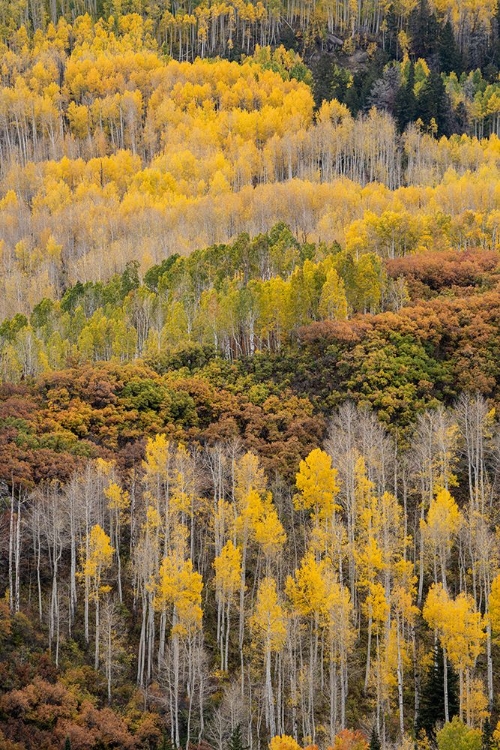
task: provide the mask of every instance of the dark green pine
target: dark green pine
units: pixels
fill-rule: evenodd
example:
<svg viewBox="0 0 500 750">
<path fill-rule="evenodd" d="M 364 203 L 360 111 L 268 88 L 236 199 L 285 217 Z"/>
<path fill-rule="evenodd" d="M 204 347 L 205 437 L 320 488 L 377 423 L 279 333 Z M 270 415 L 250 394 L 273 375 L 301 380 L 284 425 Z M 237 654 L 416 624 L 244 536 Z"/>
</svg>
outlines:
<svg viewBox="0 0 500 750">
<path fill-rule="evenodd" d="M 375 725 L 372 730 L 370 741 L 369 750 L 381 750 L 381 742 L 377 731 Z"/>
<path fill-rule="evenodd" d="M 244 745 L 241 733 L 241 727 L 239 723 L 233 730 L 230 737 L 228 744 L 228 750 L 248 750 L 247 746 Z"/>
<path fill-rule="evenodd" d="M 440 73 L 432 70 L 422 88 L 417 101 L 416 119 L 420 118 L 425 125 L 429 126 L 432 120 L 436 121 L 438 135 L 449 135 L 449 117 L 450 107 L 443 80 Z"/>
<path fill-rule="evenodd" d="M 482 750 L 492 750 L 493 744 L 493 729 L 490 722 L 489 718 L 487 718 L 484 724 L 482 736 Z"/>
<path fill-rule="evenodd" d="M 453 71 L 458 75 L 462 72 L 463 66 L 460 52 L 457 44 L 455 38 L 451 24 L 448 19 L 440 31 L 438 45 L 439 60 L 441 72 L 445 73 L 449 73 Z"/>
<path fill-rule="evenodd" d="M 416 112 L 417 102 L 414 91 L 415 79 L 415 70 L 413 60 L 409 66 L 408 78 L 406 84 L 400 87 L 395 102 L 395 118 L 397 122 L 399 131 L 402 133 L 410 122 L 414 121 Z"/>
<path fill-rule="evenodd" d="M 427 673 L 421 689 L 419 711 L 416 724 L 416 732 L 418 736 L 423 729 L 428 737 L 435 740 L 436 724 L 443 724 L 445 720 L 444 687 L 444 657 L 442 647 L 436 646 L 433 662 Z M 449 716 L 450 720 L 459 713 L 458 684 L 458 678 L 456 673 L 448 663 L 447 673 L 448 677 L 448 696 Z"/>
</svg>

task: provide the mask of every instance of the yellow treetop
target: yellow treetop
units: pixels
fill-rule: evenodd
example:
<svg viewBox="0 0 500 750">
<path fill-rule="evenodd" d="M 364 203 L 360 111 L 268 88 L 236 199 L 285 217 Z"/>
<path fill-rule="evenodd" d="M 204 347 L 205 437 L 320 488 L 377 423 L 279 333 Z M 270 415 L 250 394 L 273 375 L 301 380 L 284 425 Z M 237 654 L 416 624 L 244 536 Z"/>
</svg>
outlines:
<svg viewBox="0 0 500 750">
<path fill-rule="evenodd" d="M 85 556 L 83 562 L 83 570 L 80 576 L 92 580 L 93 596 L 97 598 L 104 589 L 101 585 L 101 579 L 103 571 L 111 565 L 113 556 L 115 551 L 110 542 L 110 538 L 100 525 L 96 524 L 91 530 L 88 537 L 88 545 L 84 546 L 83 551 Z"/>
<path fill-rule="evenodd" d="M 238 503 L 246 504 L 246 499 L 252 491 L 259 493 L 264 492 L 266 485 L 264 470 L 260 467 L 258 458 L 255 454 L 248 452 L 238 460 L 234 470 L 235 480 L 235 497 Z"/>
<path fill-rule="evenodd" d="M 319 615 L 324 607 L 326 600 L 327 588 L 323 574 L 325 563 L 316 561 L 313 554 L 309 551 L 302 560 L 300 568 L 296 570 L 293 579 L 290 575 L 287 579 L 285 590 L 295 609 L 299 615 L 306 616 L 313 614 Z"/>
<path fill-rule="evenodd" d="M 287 538 L 283 526 L 273 505 L 271 493 L 266 493 L 262 501 L 262 511 L 260 515 L 254 522 L 255 541 L 261 546 L 266 557 L 269 557 L 279 552 L 285 543 Z"/>
<path fill-rule="evenodd" d="M 450 548 L 453 540 L 463 523 L 463 518 L 455 501 L 447 489 L 441 489 L 431 503 L 429 509 L 427 516 L 427 521 L 422 521 L 421 524 L 422 531 L 434 547 L 438 547 L 443 544 L 446 548 Z"/>
<path fill-rule="evenodd" d="M 202 620 L 201 595 L 203 587 L 202 577 L 198 572 L 194 571 L 191 559 L 184 560 L 175 550 L 172 554 L 166 556 L 161 563 L 155 603 L 158 608 L 166 606 L 173 606 L 174 610 L 173 623 L 171 631 L 172 635 L 179 635 L 183 637 L 195 632 L 201 628 Z"/>
<path fill-rule="evenodd" d="M 287 630 L 287 624 L 285 611 L 279 603 L 275 579 L 266 576 L 260 583 L 253 615 L 250 619 L 250 627 L 256 643 L 261 644 L 264 648 L 266 653 L 281 651 L 285 643 Z"/>
<path fill-rule="evenodd" d="M 292 737 L 285 735 L 277 736 L 272 738 L 269 744 L 269 750 L 301 750 L 300 746 Z"/>
<path fill-rule="evenodd" d="M 475 604 L 471 597 L 462 592 L 453 601 L 441 584 L 431 586 L 423 610 L 423 616 L 429 626 L 437 630 L 442 646 L 446 651 L 453 666 L 460 671 L 473 666 L 482 649 L 482 645 L 485 639 L 484 622 L 480 612 L 475 611 Z"/>
<path fill-rule="evenodd" d="M 129 506 L 130 497 L 128 492 L 124 490 L 115 482 L 111 482 L 108 487 L 104 490 L 104 494 L 108 500 L 108 508 L 111 510 L 115 510 L 121 512 L 126 510 Z"/>
<path fill-rule="evenodd" d="M 331 457 L 321 449 L 315 448 L 299 465 L 299 471 L 296 476 L 296 485 L 301 493 L 294 496 L 294 508 L 312 510 L 315 517 L 328 518 L 336 511 L 340 509 L 339 505 L 334 502 L 340 488 L 337 483 L 338 470 L 332 467 Z"/>
<path fill-rule="evenodd" d="M 220 554 L 215 559 L 213 565 L 215 572 L 215 583 L 217 595 L 221 600 L 228 600 L 238 589 L 240 584 L 242 555 L 239 547 L 235 546 L 230 539 L 224 546 Z"/>
<path fill-rule="evenodd" d="M 155 435 L 153 438 L 148 438 L 145 451 L 145 459 L 143 465 L 148 475 L 159 474 L 162 478 L 166 477 L 170 448 L 170 444 L 164 433 Z"/>
</svg>

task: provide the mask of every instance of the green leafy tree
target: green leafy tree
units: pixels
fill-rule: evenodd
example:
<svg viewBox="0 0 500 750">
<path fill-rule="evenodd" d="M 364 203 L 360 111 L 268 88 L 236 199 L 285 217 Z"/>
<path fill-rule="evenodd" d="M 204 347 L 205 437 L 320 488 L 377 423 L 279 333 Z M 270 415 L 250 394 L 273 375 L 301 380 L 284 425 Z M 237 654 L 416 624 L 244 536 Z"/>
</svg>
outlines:
<svg viewBox="0 0 500 750">
<path fill-rule="evenodd" d="M 465 724 L 456 716 L 437 733 L 437 742 L 438 750 L 481 750 L 482 739 L 480 730 L 469 727 Z"/>
</svg>

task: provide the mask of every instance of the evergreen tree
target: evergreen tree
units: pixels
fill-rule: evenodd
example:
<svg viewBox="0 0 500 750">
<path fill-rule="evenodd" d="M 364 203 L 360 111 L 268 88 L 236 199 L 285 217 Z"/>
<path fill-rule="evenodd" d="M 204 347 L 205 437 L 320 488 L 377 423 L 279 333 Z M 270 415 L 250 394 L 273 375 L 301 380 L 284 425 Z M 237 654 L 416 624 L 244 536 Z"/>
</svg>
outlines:
<svg viewBox="0 0 500 750">
<path fill-rule="evenodd" d="M 361 108 L 361 104 L 359 92 L 362 84 L 360 78 L 360 74 L 356 73 L 353 78 L 353 83 L 347 90 L 344 102 L 349 109 L 352 115 L 355 116 L 357 115 Z"/>
<path fill-rule="evenodd" d="M 333 63 L 331 56 L 323 53 L 315 63 L 311 65 L 311 70 L 313 78 L 313 93 L 316 107 L 319 108 L 323 101 L 328 101 L 334 98 L 340 98 L 335 94 L 336 74 L 337 70 L 343 70 Z"/>
<path fill-rule="evenodd" d="M 412 41 L 411 48 L 412 55 L 417 59 L 422 58 L 428 59 L 434 57 L 438 51 L 439 24 L 435 15 L 431 10 L 428 0 L 420 0 L 415 9 L 411 12 L 409 20 L 409 34 Z"/>
<path fill-rule="evenodd" d="M 395 10 L 393 2 L 390 4 L 386 16 L 386 21 L 387 29 L 384 36 L 384 51 L 388 54 L 390 59 L 396 59 L 398 50 L 398 37 L 399 27 L 398 16 Z"/>
<path fill-rule="evenodd" d="M 370 96 L 373 86 L 378 79 L 382 77 L 388 59 L 386 54 L 379 50 L 374 56 L 369 67 L 365 70 L 359 70 L 353 75 L 352 83 L 347 90 L 344 102 L 349 109 L 352 115 L 355 116 L 361 111 L 367 109 L 371 106 Z"/>
<path fill-rule="evenodd" d="M 71 750 L 71 742 L 69 737 L 66 737 L 66 738 L 64 746 L 64 750 Z"/>
<path fill-rule="evenodd" d="M 381 750 L 381 744 L 379 736 L 375 726 L 374 726 L 372 730 L 370 741 L 369 750 Z"/>
<path fill-rule="evenodd" d="M 121 293 L 124 298 L 130 291 L 138 288 L 140 284 L 138 271 L 140 263 L 136 260 L 127 262 L 125 269 L 121 276 Z"/>
<path fill-rule="evenodd" d="M 467 110 L 463 102 L 459 102 L 456 109 L 453 114 L 453 133 L 467 133 L 469 125 Z"/>
<path fill-rule="evenodd" d="M 398 125 L 399 131 L 403 132 L 406 127 L 410 122 L 414 121 L 415 117 L 417 102 L 414 91 L 415 79 L 415 70 L 413 60 L 409 68 L 408 77 L 406 84 L 401 86 L 396 97 L 394 114 Z"/>
<path fill-rule="evenodd" d="M 427 736 L 434 740 L 435 736 L 436 724 L 445 722 L 444 681 L 444 656 L 441 646 L 437 646 L 434 652 L 433 662 L 427 673 L 421 689 L 419 711 L 416 722 L 416 734 L 419 735 L 422 729 L 426 732 Z M 449 715 L 450 720 L 459 713 L 458 682 L 457 675 L 448 662 L 447 674 Z"/>
<path fill-rule="evenodd" d="M 450 135 L 450 117 L 451 105 L 441 76 L 439 72 L 432 70 L 421 90 L 417 101 L 416 114 L 416 118 L 421 119 L 424 124 L 429 127 L 434 121 L 437 128 L 436 135 Z"/>
<path fill-rule="evenodd" d="M 493 729 L 490 722 L 489 718 L 486 718 L 483 729 L 482 744 L 482 750 L 492 750 L 493 744 Z"/>
<path fill-rule="evenodd" d="M 440 68 L 442 73 L 449 73 L 453 71 L 459 75 L 463 68 L 462 64 L 461 55 L 453 33 L 451 23 L 448 19 L 439 32 L 438 49 Z"/>
<path fill-rule="evenodd" d="M 337 99 L 340 103 L 345 103 L 347 93 L 351 79 L 351 75 L 347 69 L 334 64 L 333 67 L 333 73 L 331 87 L 331 98 Z"/>
<path fill-rule="evenodd" d="M 241 733 L 241 727 L 239 723 L 233 730 L 230 737 L 228 744 L 228 750 L 248 750 L 247 746 L 244 745 Z"/>
<path fill-rule="evenodd" d="M 492 51 L 492 58 L 491 63 L 497 66 L 497 68 L 500 67 L 500 0 L 497 0 L 496 11 L 492 19 L 493 39 L 491 53 Z"/>
</svg>

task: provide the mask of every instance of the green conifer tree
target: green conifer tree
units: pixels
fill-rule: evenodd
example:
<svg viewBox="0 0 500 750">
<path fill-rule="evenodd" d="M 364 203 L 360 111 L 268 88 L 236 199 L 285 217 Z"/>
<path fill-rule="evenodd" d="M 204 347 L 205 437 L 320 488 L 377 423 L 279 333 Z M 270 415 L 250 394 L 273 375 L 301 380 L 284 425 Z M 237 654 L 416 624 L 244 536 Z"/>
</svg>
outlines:
<svg viewBox="0 0 500 750">
<path fill-rule="evenodd" d="M 376 727 L 374 726 L 372 730 L 370 741 L 369 750 L 381 750 L 381 744 L 379 736 Z"/>
<path fill-rule="evenodd" d="M 244 745 L 241 733 L 241 727 L 239 723 L 233 730 L 230 737 L 228 744 L 228 750 L 248 750 L 247 746 Z"/>
<path fill-rule="evenodd" d="M 417 103 L 414 91 L 415 79 L 415 70 L 413 60 L 409 67 L 407 83 L 401 86 L 396 97 L 395 106 L 395 117 L 400 132 L 403 132 L 407 125 L 415 119 L 415 115 Z"/>
<path fill-rule="evenodd" d="M 492 750 L 493 744 L 493 729 L 490 722 L 489 718 L 486 718 L 483 728 L 482 743 L 482 750 Z"/>
<path fill-rule="evenodd" d="M 449 18 L 440 30 L 438 44 L 438 49 L 440 68 L 442 73 L 449 73 L 453 71 L 459 75 L 463 67 L 460 53 Z"/>
<path fill-rule="evenodd" d="M 449 123 L 451 107 L 441 74 L 432 70 L 421 90 L 417 102 L 416 118 L 421 119 L 424 124 L 429 127 L 435 122 L 437 129 L 436 135 L 450 135 Z"/>
<path fill-rule="evenodd" d="M 428 737 L 434 741 L 437 723 L 443 724 L 445 720 L 444 687 L 444 661 L 442 648 L 438 645 L 435 649 L 433 661 L 423 682 L 420 697 L 419 711 L 416 722 L 416 734 L 419 735 L 420 731 L 424 730 Z M 448 678 L 448 694 L 449 716 L 450 720 L 459 713 L 458 684 L 458 676 L 448 662 L 447 674 Z"/>
</svg>

